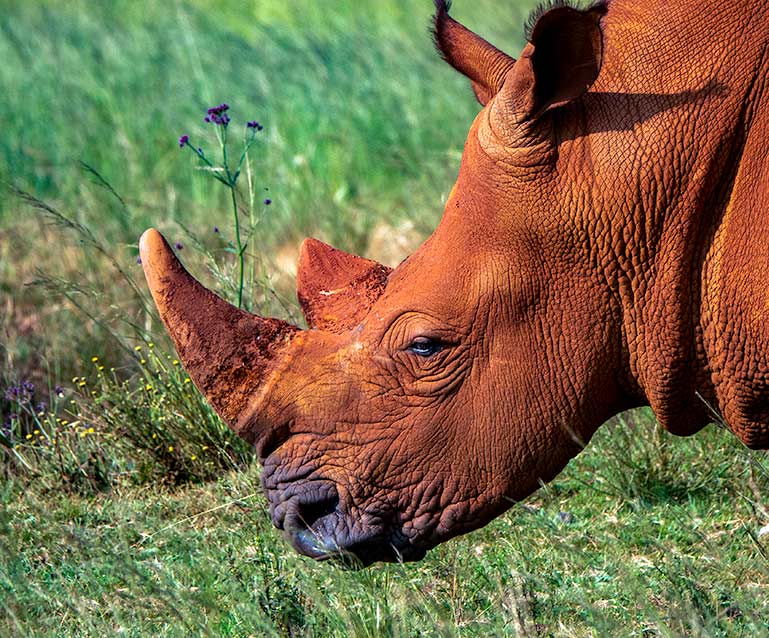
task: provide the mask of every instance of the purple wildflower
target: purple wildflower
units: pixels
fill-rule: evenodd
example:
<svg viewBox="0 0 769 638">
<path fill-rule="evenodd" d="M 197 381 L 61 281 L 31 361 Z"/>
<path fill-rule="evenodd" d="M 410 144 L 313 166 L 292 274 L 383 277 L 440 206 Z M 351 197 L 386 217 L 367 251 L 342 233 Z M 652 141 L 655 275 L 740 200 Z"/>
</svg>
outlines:
<svg viewBox="0 0 769 638">
<path fill-rule="evenodd" d="M 12 385 L 7 388 L 5 394 L 6 400 L 21 403 L 28 403 L 33 397 L 35 387 L 34 384 L 28 381 L 24 381 L 17 385 Z"/>
<path fill-rule="evenodd" d="M 189 136 L 185 134 L 180 137 L 178 141 L 179 143 L 180 149 L 189 143 Z"/>
<path fill-rule="evenodd" d="M 212 107 L 207 110 L 208 115 L 220 115 L 229 110 L 229 106 L 227 103 L 223 103 L 217 106 Z"/>
<path fill-rule="evenodd" d="M 257 131 L 261 131 L 264 127 L 257 121 L 249 121 L 247 124 L 247 128 L 254 129 Z"/>
<path fill-rule="evenodd" d="M 47 410 L 48 406 L 46 402 L 42 401 L 37 405 L 37 412 L 44 412 Z"/>
<path fill-rule="evenodd" d="M 63 397 L 64 393 L 64 392 L 63 388 L 59 385 L 57 384 L 54 389 L 54 393 L 59 397 Z"/>
<path fill-rule="evenodd" d="M 140 256 L 138 256 L 136 260 L 136 263 L 140 265 L 142 264 L 142 260 Z"/>
<path fill-rule="evenodd" d="M 229 109 L 229 104 L 223 103 L 219 105 L 208 109 L 206 117 L 204 118 L 204 122 L 226 127 L 232 119 L 226 113 Z"/>
<path fill-rule="evenodd" d="M 174 245 L 175 249 L 178 250 L 182 250 L 184 247 L 182 243 L 180 242 L 176 242 Z"/>
<path fill-rule="evenodd" d="M 218 234 L 220 231 L 218 227 L 216 226 L 213 227 L 213 232 L 216 234 Z"/>
<path fill-rule="evenodd" d="M 272 200 L 270 198 L 266 198 L 264 201 L 264 204 L 268 206 L 272 203 Z"/>
</svg>

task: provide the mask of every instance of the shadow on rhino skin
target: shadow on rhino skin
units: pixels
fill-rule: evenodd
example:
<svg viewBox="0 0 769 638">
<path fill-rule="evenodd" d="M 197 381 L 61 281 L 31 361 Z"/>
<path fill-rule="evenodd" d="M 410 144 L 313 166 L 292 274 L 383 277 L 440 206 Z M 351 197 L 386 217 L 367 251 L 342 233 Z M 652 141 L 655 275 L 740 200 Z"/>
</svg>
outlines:
<svg viewBox="0 0 769 638">
<path fill-rule="evenodd" d="M 727 88 L 723 83 L 712 81 L 702 88 L 667 94 L 651 93 L 593 92 L 583 95 L 579 102 L 581 108 L 590 115 L 576 127 L 559 127 L 559 136 L 561 141 L 572 140 L 590 133 L 596 133 L 632 130 L 636 124 L 644 122 L 661 113 L 682 106 L 701 103 L 708 99 L 722 97 L 728 94 Z"/>
</svg>

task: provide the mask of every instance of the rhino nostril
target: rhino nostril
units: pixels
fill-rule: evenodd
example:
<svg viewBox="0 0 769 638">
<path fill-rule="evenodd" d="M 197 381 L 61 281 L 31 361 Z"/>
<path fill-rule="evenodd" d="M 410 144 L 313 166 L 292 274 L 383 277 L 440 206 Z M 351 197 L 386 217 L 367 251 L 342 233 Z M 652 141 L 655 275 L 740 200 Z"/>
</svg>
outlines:
<svg viewBox="0 0 769 638">
<path fill-rule="evenodd" d="M 297 517 L 298 521 L 308 529 L 311 529 L 316 522 L 326 516 L 335 512 L 339 503 L 338 495 L 335 494 L 315 500 L 306 502 L 301 502 L 298 507 Z"/>
</svg>

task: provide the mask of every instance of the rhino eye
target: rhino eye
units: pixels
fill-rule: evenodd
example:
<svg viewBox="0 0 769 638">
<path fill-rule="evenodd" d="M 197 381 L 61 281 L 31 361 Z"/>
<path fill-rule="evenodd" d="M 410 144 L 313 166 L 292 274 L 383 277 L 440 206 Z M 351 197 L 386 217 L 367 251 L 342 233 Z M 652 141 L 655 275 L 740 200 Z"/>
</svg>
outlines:
<svg viewBox="0 0 769 638">
<path fill-rule="evenodd" d="M 429 357 L 441 351 L 444 347 L 444 343 L 439 340 L 426 337 L 417 337 L 407 348 L 407 350 L 421 357 Z"/>
</svg>

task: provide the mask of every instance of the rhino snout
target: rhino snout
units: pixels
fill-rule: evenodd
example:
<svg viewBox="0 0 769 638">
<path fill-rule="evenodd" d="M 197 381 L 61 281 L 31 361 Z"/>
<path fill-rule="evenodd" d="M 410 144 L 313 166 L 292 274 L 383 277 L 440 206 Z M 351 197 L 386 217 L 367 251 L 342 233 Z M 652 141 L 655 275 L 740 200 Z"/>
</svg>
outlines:
<svg viewBox="0 0 769 638">
<path fill-rule="evenodd" d="M 367 522 L 351 515 L 333 484 L 319 484 L 315 481 L 300 481 L 282 489 L 267 490 L 273 524 L 282 531 L 289 542 L 298 552 L 319 561 L 336 560 L 345 566 L 355 568 L 364 567 L 378 561 L 395 562 L 418 560 L 427 552 L 410 544 L 405 535 L 392 526 L 384 524 L 379 517 L 373 517 Z"/>
</svg>

